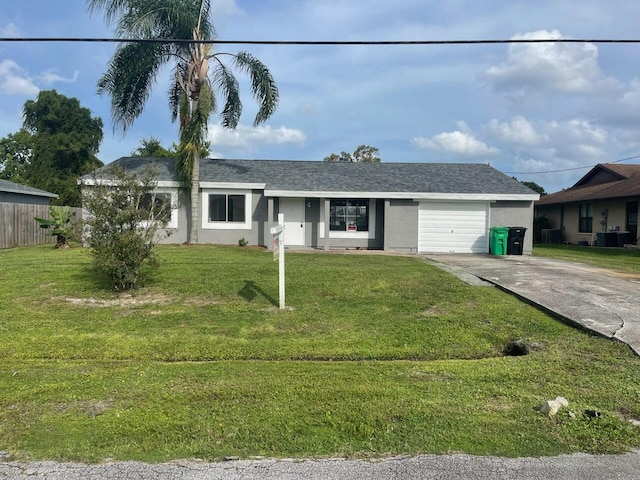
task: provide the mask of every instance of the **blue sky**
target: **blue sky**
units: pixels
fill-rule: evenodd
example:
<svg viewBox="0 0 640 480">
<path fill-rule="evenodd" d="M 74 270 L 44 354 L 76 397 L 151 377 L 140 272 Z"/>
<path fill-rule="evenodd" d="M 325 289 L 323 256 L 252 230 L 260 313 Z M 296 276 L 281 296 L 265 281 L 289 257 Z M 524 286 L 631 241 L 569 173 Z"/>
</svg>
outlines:
<svg viewBox="0 0 640 480">
<path fill-rule="evenodd" d="M 320 160 L 331 152 L 352 151 L 361 143 L 378 147 L 384 162 L 464 162 L 487 163 L 522 180 L 533 180 L 551 192 L 570 186 L 589 169 L 550 173 L 535 172 L 576 168 L 640 154 L 640 45 L 613 44 L 457 45 L 453 46 L 220 46 L 225 51 L 248 50 L 269 66 L 280 88 L 281 106 L 267 124 L 256 129 L 251 127 L 255 108 L 247 88 L 243 88 L 244 113 L 237 131 L 223 130 L 214 117 L 208 131 L 215 157 L 239 158 Z M 546 1 L 408 0 L 213 0 L 214 20 L 220 40 L 416 40 L 538 38 L 637 38 L 640 3 L 616 0 Z M 115 44 L 70 43 L 0 43 L 0 137 L 20 129 L 22 104 L 43 89 L 53 89 L 78 99 L 105 123 L 105 137 L 98 156 L 106 163 L 132 152 L 142 137 L 155 136 L 168 146 L 177 139 L 177 126 L 171 123 L 167 105 L 168 71 L 162 73 L 145 111 L 124 136 L 113 132 L 108 97 L 96 96 L 96 85 L 115 49 Z M 108 37 L 113 35 L 100 15 L 89 16 L 85 0 L 3 0 L 0 12 L 0 37 Z"/>
</svg>

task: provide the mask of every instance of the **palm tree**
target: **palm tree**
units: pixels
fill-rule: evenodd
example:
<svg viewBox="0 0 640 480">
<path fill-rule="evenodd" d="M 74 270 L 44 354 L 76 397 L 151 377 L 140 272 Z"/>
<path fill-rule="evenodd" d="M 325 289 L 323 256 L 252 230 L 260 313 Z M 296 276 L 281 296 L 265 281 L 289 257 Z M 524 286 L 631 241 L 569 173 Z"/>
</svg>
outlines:
<svg viewBox="0 0 640 480">
<path fill-rule="evenodd" d="M 276 84 L 267 67 L 250 53 L 244 52 L 236 53 L 212 52 L 212 44 L 198 42 L 215 40 L 215 30 L 210 20 L 210 0 L 88 0 L 89 12 L 102 11 L 107 24 L 115 24 L 117 38 L 141 40 L 137 42 L 124 42 L 118 46 L 106 72 L 98 82 L 98 93 L 110 95 L 114 127 L 125 131 L 143 111 L 161 67 L 167 64 L 173 65 L 171 86 L 168 92 L 172 121 L 179 120 L 179 138 L 177 170 L 183 188 L 190 189 L 191 205 L 187 242 L 197 242 L 199 199 L 199 173 L 200 153 L 206 141 L 207 124 L 211 115 L 217 111 L 216 92 L 224 97 L 224 105 L 220 113 L 221 123 L 224 127 L 234 129 L 238 124 L 242 110 L 238 83 L 233 71 L 233 67 L 249 75 L 252 93 L 259 106 L 254 122 L 255 127 L 266 121 L 277 108 L 279 94 Z M 222 60 L 229 57 L 233 64 L 229 67 Z M 172 42 L 172 40 L 189 40 L 192 42 Z"/>
</svg>

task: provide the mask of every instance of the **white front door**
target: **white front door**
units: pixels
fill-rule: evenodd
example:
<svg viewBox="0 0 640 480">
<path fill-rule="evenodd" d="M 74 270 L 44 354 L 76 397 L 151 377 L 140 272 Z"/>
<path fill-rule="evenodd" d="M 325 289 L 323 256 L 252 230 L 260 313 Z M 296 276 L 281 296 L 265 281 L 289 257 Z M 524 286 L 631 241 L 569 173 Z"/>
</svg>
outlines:
<svg viewBox="0 0 640 480">
<path fill-rule="evenodd" d="M 284 230 L 284 246 L 305 246 L 305 198 L 280 198 L 280 204 L 279 211 L 284 214 L 285 229 Z"/>
</svg>

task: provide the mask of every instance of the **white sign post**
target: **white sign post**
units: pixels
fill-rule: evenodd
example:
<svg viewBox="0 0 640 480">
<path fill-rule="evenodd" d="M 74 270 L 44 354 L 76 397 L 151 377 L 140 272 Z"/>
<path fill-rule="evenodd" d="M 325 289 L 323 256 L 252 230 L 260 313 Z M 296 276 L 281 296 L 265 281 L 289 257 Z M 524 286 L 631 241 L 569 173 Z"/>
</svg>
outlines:
<svg viewBox="0 0 640 480">
<path fill-rule="evenodd" d="M 278 259 L 279 265 L 279 309 L 285 309 L 285 274 L 284 251 L 284 214 L 280 213 L 278 215 L 278 225 L 271 228 L 270 233 L 274 236 L 273 241 L 273 249 L 274 261 Z"/>
</svg>

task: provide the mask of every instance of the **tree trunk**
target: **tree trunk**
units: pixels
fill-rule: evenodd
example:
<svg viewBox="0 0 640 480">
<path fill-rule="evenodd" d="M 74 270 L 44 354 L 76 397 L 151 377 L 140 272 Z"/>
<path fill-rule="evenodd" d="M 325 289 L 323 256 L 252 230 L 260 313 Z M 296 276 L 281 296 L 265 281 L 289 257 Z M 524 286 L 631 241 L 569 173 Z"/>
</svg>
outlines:
<svg viewBox="0 0 640 480">
<path fill-rule="evenodd" d="M 200 155 L 197 151 L 194 156 L 191 183 L 191 189 L 190 193 L 191 199 L 191 204 L 190 227 L 187 239 L 187 243 L 198 243 L 199 208 L 199 201 L 200 197 L 199 192 L 199 171 Z"/>
</svg>

